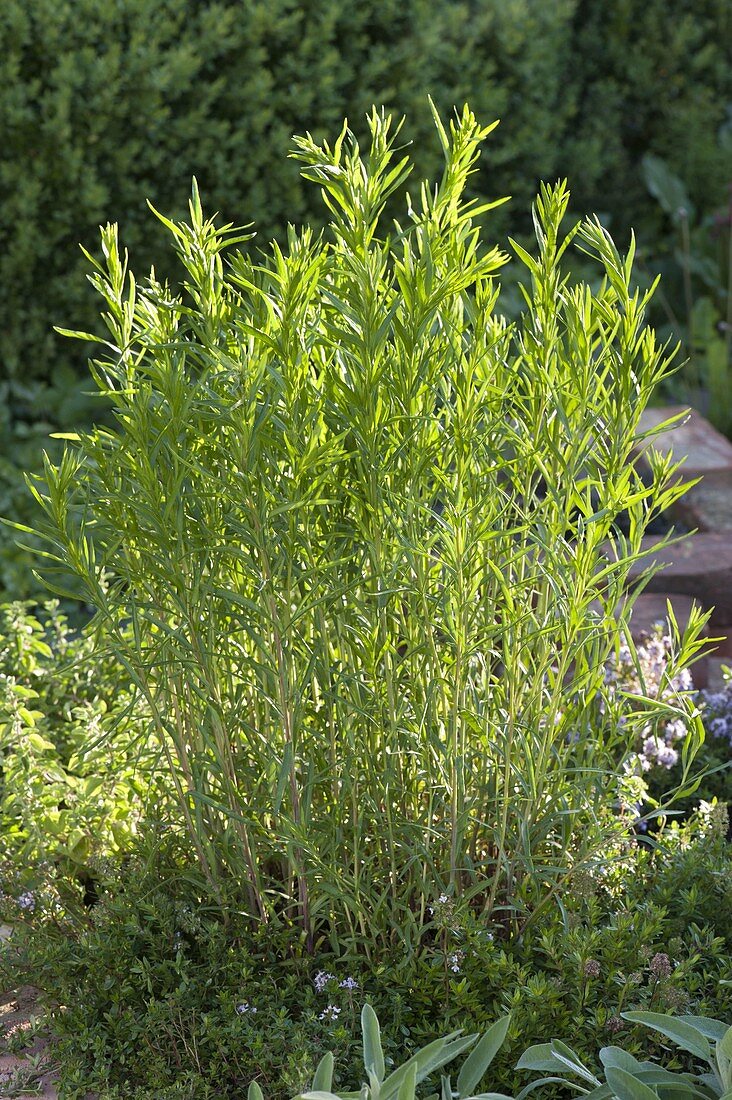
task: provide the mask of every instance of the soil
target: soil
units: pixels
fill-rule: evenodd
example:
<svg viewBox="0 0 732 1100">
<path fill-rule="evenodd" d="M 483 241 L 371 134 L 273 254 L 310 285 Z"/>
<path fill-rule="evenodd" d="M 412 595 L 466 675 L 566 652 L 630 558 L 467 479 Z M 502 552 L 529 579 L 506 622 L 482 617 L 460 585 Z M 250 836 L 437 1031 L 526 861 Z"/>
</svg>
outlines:
<svg viewBox="0 0 732 1100">
<path fill-rule="evenodd" d="M 54 1072 L 47 1039 L 40 1037 L 33 1038 L 27 1047 L 17 1054 L 8 1052 L 8 1041 L 17 1037 L 25 1031 L 32 1032 L 34 1017 L 38 1015 L 38 991 L 31 986 L 24 986 L 0 996 L 0 1026 L 2 1033 L 0 1040 L 0 1100 L 31 1096 L 49 1100 L 57 1100 L 57 1094 L 54 1084 Z"/>
</svg>

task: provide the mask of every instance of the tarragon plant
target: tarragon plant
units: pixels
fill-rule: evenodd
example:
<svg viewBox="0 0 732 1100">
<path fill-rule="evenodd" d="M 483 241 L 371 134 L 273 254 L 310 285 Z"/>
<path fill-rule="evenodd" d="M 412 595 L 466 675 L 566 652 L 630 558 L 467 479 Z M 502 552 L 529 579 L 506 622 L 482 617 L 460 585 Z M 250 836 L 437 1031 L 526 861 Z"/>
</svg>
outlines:
<svg viewBox="0 0 732 1100">
<path fill-rule="evenodd" d="M 595 218 L 562 231 L 570 196 L 564 183 L 542 187 L 535 207 L 536 251 L 512 245 L 525 276 L 525 312 L 515 325 L 500 315 L 497 273 L 509 257 L 483 241 L 479 221 L 491 207 L 465 195 L 487 129 L 465 107 L 448 128 L 434 115 L 446 162 L 441 180 L 407 193 L 402 221 L 386 226 L 382 211 L 403 193 L 410 167 L 388 116 L 373 110 L 366 152 L 346 126 L 333 145 L 298 137 L 293 153 L 319 187 L 332 218 L 325 237 L 291 227 L 287 242 L 255 258 L 232 248 L 248 234 L 205 217 L 195 185 L 187 225 L 163 218 L 184 271 L 182 288 L 133 278 L 113 225 L 102 229 L 102 262 L 89 257 L 109 335 L 101 340 L 91 376 L 113 415 L 112 424 L 70 437 L 63 459 L 31 484 L 43 512 L 44 577 L 64 594 L 69 573 L 97 613 L 97 625 L 134 685 L 161 750 L 178 816 L 212 897 L 236 903 L 256 920 L 295 923 L 311 943 L 323 927 L 370 951 L 396 940 L 409 952 L 431 931 L 430 904 L 441 892 L 519 926 L 605 852 L 608 836 L 628 826 L 612 812 L 622 798 L 618 781 L 642 731 L 683 716 L 689 729 L 681 748 L 684 782 L 702 732 L 682 692 L 648 700 L 608 692 L 603 670 L 626 630 L 631 568 L 643 559 L 645 525 L 684 491 L 673 459 L 649 449 L 647 479 L 634 465 L 639 416 L 671 362 L 644 319 L 650 294 L 632 288 L 633 247 L 623 256 Z M 600 267 L 598 285 L 571 284 L 563 270 L 572 243 L 591 255 Z M 695 614 L 668 667 L 669 682 L 697 651 L 702 617 Z"/>
</svg>

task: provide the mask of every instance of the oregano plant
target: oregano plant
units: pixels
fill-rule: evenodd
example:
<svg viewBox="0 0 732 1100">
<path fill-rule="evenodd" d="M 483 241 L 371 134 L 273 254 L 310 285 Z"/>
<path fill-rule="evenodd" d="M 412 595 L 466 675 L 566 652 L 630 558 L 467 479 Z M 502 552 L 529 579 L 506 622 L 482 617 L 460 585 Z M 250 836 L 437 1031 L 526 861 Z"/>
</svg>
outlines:
<svg viewBox="0 0 732 1100">
<path fill-rule="evenodd" d="M 435 898 L 472 906 L 495 922 L 519 928 L 628 832 L 641 786 L 631 767 L 641 731 L 675 717 L 685 719 L 684 784 L 702 731 L 688 698 L 666 691 L 661 699 L 608 692 L 604 667 L 621 642 L 634 596 L 629 570 L 644 556 L 643 531 L 683 490 L 676 463 L 649 448 L 650 476 L 642 477 L 633 460 L 640 414 L 671 361 L 644 320 L 650 294 L 632 287 L 633 247 L 624 257 L 595 218 L 563 230 L 569 195 L 565 183 L 542 187 L 534 209 L 536 252 L 511 245 L 524 274 L 525 312 L 515 324 L 500 315 L 498 274 L 508 254 L 485 243 L 479 222 L 492 206 L 465 196 L 486 134 L 467 106 L 447 127 L 434 115 L 446 162 L 441 180 L 406 192 L 402 221 L 384 224 L 386 200 L 405 191 L 410 165 L 389 117 L 374 109 L 365 152 L 345 125 L 335 144 L 298 137 L 293 148 L 305 176 L 320 186 L 331 220 L 324 236 L 291 227 L 286 248 L 273 243 L 258 259 L 235 249 L 247 233 L 206 217 L 194 182 L 188 224 L 164 221 L 184 272 L 180 287 L 134 278 L 112 224 L 102 230 L 103 261 L 89 257 L 108 332 L 91 367 L 94 384 L 113 409 L 113 423 L 71 437 L 62 460 L 31 483 L 42 510 L 43 573 L 52 590 L 79 592 L 96 610 L 95 625 L 143 700 L 150 734 L 159 744 L 177 812 L 212 897 L 242 907 L 257 921 L 292 922 L 311 944 L 323 932 L 371 952 L 394 940 L 413 951 L 431 926 Z M 565 271 L 570 244 L 596 258 L 600 288 L 571 281 Z M 704 618 L 693 615 L 668 672 L 693 659 Z"/>
</svg>

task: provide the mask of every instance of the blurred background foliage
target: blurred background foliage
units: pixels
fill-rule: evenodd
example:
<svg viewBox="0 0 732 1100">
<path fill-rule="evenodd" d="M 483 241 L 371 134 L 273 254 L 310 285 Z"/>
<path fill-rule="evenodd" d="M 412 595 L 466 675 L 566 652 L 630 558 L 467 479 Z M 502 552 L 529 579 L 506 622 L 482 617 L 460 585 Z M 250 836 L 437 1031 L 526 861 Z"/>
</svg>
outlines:
<svg viewBox="0 0 732 1100">
<path fill-rule="evenodd" d="M 647 278 L 662 269 L 665 276 L 658 323 L 686 345 L 688 390 L 728 431 L 732 426 L 730 374 L 729 186 L 732 176 L 731 0 L 515 0 L 265 0 L 5 0 L 0 9 L 0 187 L 0 514 L 22 520 L 30 504 L 19 470 L 37 468 L 50 430 L 73 428 L 99 414 L 84 392 L 84 350 L 53 333 L 52 325 L 94 329 L 96 308 L 79 244 L 96 251 L 99 224 L 119 220 L 136 271 L 153 264 L 165 275 L 164 232 L 152 230 L 146 200 L 174 218 L 184 213 L 192 173 L 198 177 L 206 206 L 236 224 L 255 222 L 260 242 L 285 233 L 287 219 L 322 224 L 322 204 L 286 155 L 294 132 L 335 135 L 345 114 L 358 133 L 373 102 L 405 115 L 418 177 L 434 175 L 442 158 L 426 99 L 429 92 L 443 113 L 467 100 L 481 120 L 503 119 L 484 155 L 473 189 L 488 196 L 513 195 L 491 218 L 494 237 L 524 236 L 538 180 L 568 177 L 576 215 L 595 210 L 622 245 L 634 226 Z M 0 590 L 15 599 L 35 595 L 34 581 L 11 534 L 0 534 Z"/>
</svg>

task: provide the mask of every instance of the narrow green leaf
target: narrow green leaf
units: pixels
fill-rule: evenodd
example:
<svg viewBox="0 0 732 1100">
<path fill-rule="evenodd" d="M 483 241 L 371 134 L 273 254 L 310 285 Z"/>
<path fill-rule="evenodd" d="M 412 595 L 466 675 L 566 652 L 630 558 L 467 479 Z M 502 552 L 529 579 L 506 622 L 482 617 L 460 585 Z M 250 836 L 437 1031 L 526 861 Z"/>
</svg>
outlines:
<svg viewBox="0 0 732 1100">
<path fill-rule="evenodd" d="M 451 152 L 449 139 L 435 104 L 431 97 L 432 96 L 428 96 L 428 100 L 434 123 L 439 139 L 445 159 L 449 161 Z"/>
<path fill-rule="evenodd" d="M 551 1044 L 552 1053 L 554 1057 L 569 1069 L 585 1080 L 596 1086 L 601 1085 L 598 1080 L 584 1065 L 574 1051 L 561 1041 L 557 1040 L 553 1040 Z"/>
</svg>

